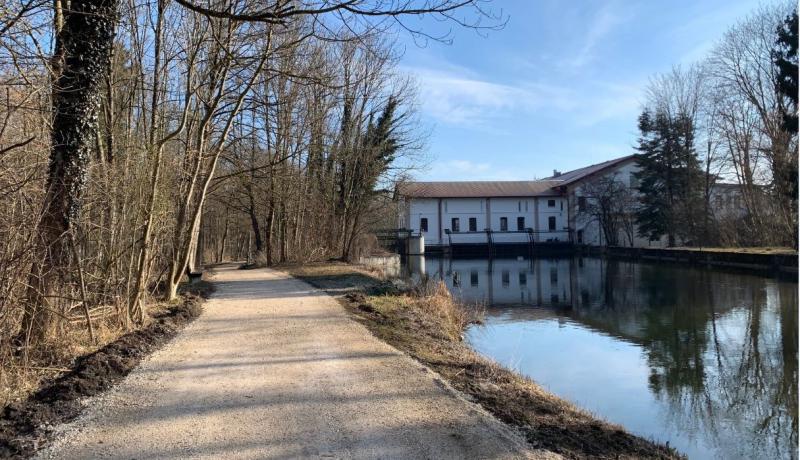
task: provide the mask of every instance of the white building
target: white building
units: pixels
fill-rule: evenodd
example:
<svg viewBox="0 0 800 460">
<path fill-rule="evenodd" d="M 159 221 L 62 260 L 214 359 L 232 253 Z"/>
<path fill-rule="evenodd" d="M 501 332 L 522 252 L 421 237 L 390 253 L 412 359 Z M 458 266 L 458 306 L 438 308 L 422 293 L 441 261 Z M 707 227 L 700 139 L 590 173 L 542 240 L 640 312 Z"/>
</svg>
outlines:
<svg viewBox="0 0 800 460">
<path fill-rule="evenodd" d="M 399 226 L 424 236 L 427 249 L 453 245 L 486 244 L 568 243 L 601 246 L 607 244 L 599 223 L 586 210 L 592 199 L 585 193 L 592 183 L 605 177 L 612 177 L 632 190 L 638 185 L 634 174 L 638 169 L 634 154 L 563 173 L 554 172 L 554 176 L 534 181 L 471 181 L 449 182 L 412 182 L 400 185 L 398 192 L 403 202 Z M 666 245 L 666 237 L 656 241 L 638 237 L 635 230 L 617 238 L 621 245 L 639 247 L 662 247 Z M 720 189 L 725 188 L 726 196 L 734 192 L 730 184 L 720 184 Z M 725 203 L 738 201 L 731 199 Z"/>
<path fill-rule="evenodd" d="M 718 183 L 714 185 L 711 190 L 710 197 L 710 203 L 714 217 L 718 219 L 729 218 L 736 218 L 741 217 L 746 214 L 746 207 L 742 198 L 741 187 L 737 184 Z"/>
<path fill-rule="evenodd" d="M 417 182 L 404 184 L 399 193 L 405 201 L 404 212 L 399 226 L 421 233 L 425 238 L 425 246 L 440 246 L 454 244 L 484 244 L 489 234 L 496 244 L 527 243 L 532 236 L 537 241 L 570 241 L 568 221 L 568 204 L 564 195 L 555 188 L 557 181 L 505 181 L 501 182 Z"/>
</svg>

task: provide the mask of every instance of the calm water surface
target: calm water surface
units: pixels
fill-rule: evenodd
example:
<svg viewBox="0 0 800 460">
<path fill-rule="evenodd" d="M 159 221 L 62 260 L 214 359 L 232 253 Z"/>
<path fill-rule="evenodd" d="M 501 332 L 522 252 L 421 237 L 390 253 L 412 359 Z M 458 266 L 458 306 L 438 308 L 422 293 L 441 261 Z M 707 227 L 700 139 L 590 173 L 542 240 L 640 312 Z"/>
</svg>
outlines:
<svg viewBox="0 0 800 460">
<path fill-rule="evenodd" d="M 798 286 L 796 281 L 674 265 L 613 261 L 597 258 L 511 260 L 454 260 L 428 257 L 409 260 L 406 268 L 414 278 L 423 274 L 443 279 L 454 294 L 466 301 L 489 305 L 485 324 L 468 330 L 468 341 L 477 351 L 529 376 L 549 390 L 606 419 L 621 424 L 634 433 L 667 443 L 694 458 L 797 458 L 798 433 Z"/>
</svg>

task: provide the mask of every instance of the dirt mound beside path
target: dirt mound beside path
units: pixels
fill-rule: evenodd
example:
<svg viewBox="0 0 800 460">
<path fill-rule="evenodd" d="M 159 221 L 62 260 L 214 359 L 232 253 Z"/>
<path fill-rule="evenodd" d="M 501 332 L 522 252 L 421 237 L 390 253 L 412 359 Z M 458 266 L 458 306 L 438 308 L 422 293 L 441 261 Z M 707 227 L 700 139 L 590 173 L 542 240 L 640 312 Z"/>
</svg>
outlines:
<svg viewBox="0 0 800 460">
<path fill-rule="evenodd" d="M 29 458 L 47 439 L 55 425 L 73 420 L 85 409 L 81 399 L 96 395 L 110 388 L 131 372 L 143 358 L 173 338 L 180 329 L 201 314 L 201 296 L 187 293 L 180 305 L 160 310 L 152 315 L 152 320 L 145 328 L 128 333 L 95 352 L 77 359 L 71 370 L 43 387 L 25 400 L 5 407 L 0 418 L 0 458 Z"/>
</svg>

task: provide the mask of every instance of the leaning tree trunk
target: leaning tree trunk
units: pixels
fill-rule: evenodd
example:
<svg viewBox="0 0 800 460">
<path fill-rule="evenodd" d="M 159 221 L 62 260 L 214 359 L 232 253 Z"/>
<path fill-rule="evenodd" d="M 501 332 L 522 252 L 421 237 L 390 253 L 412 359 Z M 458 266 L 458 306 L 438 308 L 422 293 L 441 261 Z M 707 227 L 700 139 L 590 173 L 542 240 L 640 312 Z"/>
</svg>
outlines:
<svg viewBox="0 0 800 460">
<path fill-rule="evenodd" d="M 47 335 L 53 324 L 54 312 L 50 301 L 57 297 L 57 289 L 69 282 L 68 271 L 70 263 L 70 235 L 81 208 L 81 202 L 87 179 L 88 164 L 95 146 L 98 129 L 97 122 L 102 85 L 110 70 L 110 60 L 115 31 L 118 0 L 72 0 L 68 8 L 56 12 L 56 43 L 53 64 L 52 110 L 53 116 L 49 165 L 42 215 L 36 230 L 38 239 L 30 275 L 27 307 L 23 322 L 23 332 L 33 341 L 39 341 Z"/>
</svg>

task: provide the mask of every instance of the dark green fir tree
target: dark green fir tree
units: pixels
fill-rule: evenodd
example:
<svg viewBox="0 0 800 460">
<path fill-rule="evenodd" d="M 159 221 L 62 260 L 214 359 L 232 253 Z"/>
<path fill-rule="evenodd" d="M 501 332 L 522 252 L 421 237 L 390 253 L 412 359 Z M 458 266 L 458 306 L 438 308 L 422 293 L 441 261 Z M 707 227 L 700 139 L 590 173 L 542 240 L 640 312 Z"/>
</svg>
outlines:
<svg viewBox="0 0 800 460">
<path fill-rule="evenodd" d="M 777 37 L 772 54 L 777 71 L 775 84 L 777 92 L 782 96 L 779 100 L 781 113 L 783 120 L 782 128 L 790 140 L 798 135 L 798 12 L 792 12 L 777 29 Z M 773 180 L 772 189 L 779 201 L 783 203 L 783 208 L 789 210 L 794 231 L 792 237 L 796 246 L 798 240 L 797 227 L 798 192 L 798 158 L 796 145 L 790 142 L 788 150 L 785 155 L 776 155 L 773 171 Z"/>
<path fill-rule="evenodd" d="M 675 246 L 679 238 L 684 243 L 691 243 L 702 224 L 701 185 L 702 173 L 694 146 L 694 126 L 691 117 L 685 114 L 679 114 L 672 117 L 664 111 L 653 112 L 646 110 L 640 115 L 638 126 L 640 132 L 637 162 L 640 170 L 635 174 L 639 183 L 640 205 L 636 213 L 636 218 L 639 235 L 654 241 L 666 235 L 670 247 Z"/>
</svg>

